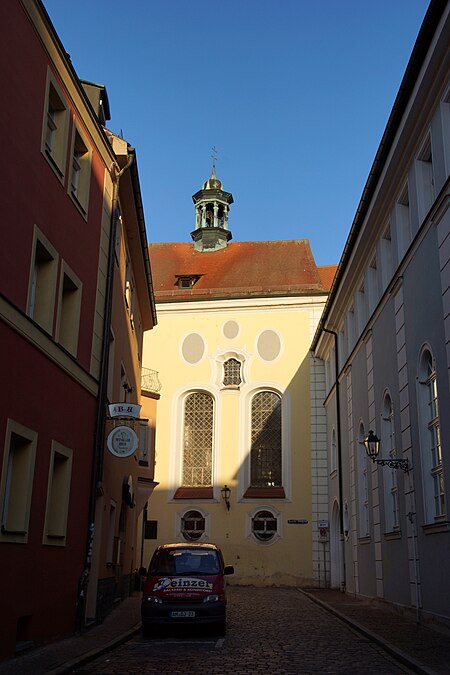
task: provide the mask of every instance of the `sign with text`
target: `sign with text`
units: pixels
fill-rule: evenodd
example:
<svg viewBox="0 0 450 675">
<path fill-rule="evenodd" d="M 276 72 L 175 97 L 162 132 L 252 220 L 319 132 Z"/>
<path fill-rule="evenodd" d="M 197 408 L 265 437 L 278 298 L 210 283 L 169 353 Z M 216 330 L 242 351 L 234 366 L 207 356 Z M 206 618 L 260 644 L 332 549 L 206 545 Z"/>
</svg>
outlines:
<svg viewBox="0 0 450 675">
<path fill-rule="evenodd" d="M 308 520 L 306 519 L 288 519 L 288 524 L 308 524 Z"/>
<path fill-rule="evenodd" d="M 113 403 L 108 405 L 110 417 L 127 417 L 138 418 L 140 413 L 141 408 L 141 404 L 136 404 L 121 402 L 123 403 Z"/>
<path fill-rule="evenodd" d="M 136 433 L 132 428 L 122 425 L 116 427 L 108 434 L 107 441 L 107 446 L 110 452 L 115 456 L 121 458 L 129 457 L 134 454 L 138 446 L 138 438 Z"/>
</svg>

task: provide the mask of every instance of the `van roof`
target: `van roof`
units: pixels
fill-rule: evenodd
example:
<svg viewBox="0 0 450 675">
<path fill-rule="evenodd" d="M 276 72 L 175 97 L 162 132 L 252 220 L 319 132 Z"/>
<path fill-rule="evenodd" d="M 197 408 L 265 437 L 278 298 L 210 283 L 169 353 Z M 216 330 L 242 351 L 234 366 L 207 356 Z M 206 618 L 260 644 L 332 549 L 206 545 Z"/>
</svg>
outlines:
<svg viewBox="0 0 450 675">
<path fill-rule="evenodd" d="M 210 543 L 204 543 L 198 542 L 200 543 L 186 542 L 185 543 L 179 542 L 171 543 L 165 544 L 158 546 L 157 550 L 175 548 L 183 548 L 181 549 L 192 548 L 210 550 L 219 550 L 219 547 L 217 545 Z"/>
</svg>

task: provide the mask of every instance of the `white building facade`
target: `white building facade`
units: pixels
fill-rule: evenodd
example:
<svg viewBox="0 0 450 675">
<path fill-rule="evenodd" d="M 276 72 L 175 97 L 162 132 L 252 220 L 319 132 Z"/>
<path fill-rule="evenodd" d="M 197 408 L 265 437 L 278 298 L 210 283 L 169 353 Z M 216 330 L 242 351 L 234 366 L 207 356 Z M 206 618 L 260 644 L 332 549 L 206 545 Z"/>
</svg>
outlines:
<svg viewBox="0 0 450 675">
<path fill-rule="evenodd" d="M 328 450 L 331 586 L 364 596 L 379 598 L 413 610 L 420 616 L 450 621 L 450 580 L 446 571 L 450 562 L 450 417 L 446 414 L 450 404 L 449 372 L 450 362 L 450 209 L 450 26 L 449 3 L 431 2 L 411 57 L 358 208 L 320 325 L 313 341 L 313 354 L 325 367 L 325 402 Z M 379 460 L 393 460 L 394 467 L 369 460 L 363 442 L 371 430 L 380 440 Z M 398 466 L 400 460 L 407 460 L 407 467 Z"/>
</svg>

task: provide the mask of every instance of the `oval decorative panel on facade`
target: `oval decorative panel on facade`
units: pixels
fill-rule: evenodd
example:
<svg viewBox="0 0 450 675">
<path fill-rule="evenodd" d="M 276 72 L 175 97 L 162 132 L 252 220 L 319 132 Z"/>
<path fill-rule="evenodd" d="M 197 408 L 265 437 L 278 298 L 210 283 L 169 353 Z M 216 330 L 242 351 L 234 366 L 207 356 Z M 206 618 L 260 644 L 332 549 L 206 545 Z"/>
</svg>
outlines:
<svg viewBox="0 0 450 675">
<path fill-rule="evenodd" d="M 184 358 L 187 362 L 191 364 L 195 364 L 199 362 L 203 357 L 205 349 L 205 344 L 203 338 L 199 334 L 195 333 L 191 333 L 184 338 L 182 345 L 182 354 Z"/>
<path fill-rule="evenodd" d="M 274 360 L 279 356 L 281 349 L 281 342 L 279 336 L 275 331 L 269 329 L 262 332 L 259 337 L 257 343 L 257 350 L 259 355 L 263 360 L 270 361 Z"/>
<path fill-rule="evenodd" d="M 231 339 L 232 339 L 236 338 L 239 332 L 239 325 L 236 321 L 232 320 L 228 320 L 224 325 L 223 328 L 223 333 L 226 338 Z"/>
</svg>

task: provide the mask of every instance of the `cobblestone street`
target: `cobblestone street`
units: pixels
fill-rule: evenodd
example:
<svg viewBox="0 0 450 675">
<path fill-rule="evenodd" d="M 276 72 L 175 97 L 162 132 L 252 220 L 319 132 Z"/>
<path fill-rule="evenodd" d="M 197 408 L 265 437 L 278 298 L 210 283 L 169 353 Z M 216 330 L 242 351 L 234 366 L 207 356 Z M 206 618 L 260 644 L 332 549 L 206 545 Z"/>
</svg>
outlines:
<svg viewBox="0 0 450 675">
<path fill-rule="evenodd" d="M 137 636 L 117 649 L 75 671 L 80 674 L 97 673 L 174 673 L 237 675 L 247 673 L 356 673 L 360 674 L 381 673 L 391 674 L 412 672 L 394 660 L 379 647 L 350 628 L 295 589 L 229 587 L 228 628 L 225 638 L 202 632 L 167 633 L 148 639 Z"/>
</svg>

